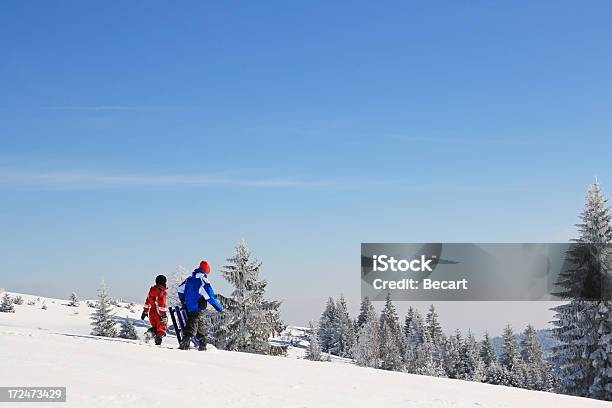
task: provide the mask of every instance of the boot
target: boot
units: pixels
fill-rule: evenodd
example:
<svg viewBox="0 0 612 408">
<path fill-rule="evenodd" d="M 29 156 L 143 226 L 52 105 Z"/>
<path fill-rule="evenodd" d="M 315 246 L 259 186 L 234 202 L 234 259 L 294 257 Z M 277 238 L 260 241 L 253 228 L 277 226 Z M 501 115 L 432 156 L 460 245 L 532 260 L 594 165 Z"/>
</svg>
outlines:
<svg viewBox="0 0 612 408">
<path fill-rule="evenodd" d="M 182 350 L 189 350 L 190 348 L 191 339 L 189 338 L 183 338 L 183 339 L 180 344 L 179 348 Z"/>
<path fill-rule="evenodd" d="M 147 330 L 144 335 L 144 339 L 145 343 L 148 343 L 155 335 L 154 329 L 152 328 L 151 328 Z"/>
<path fill-rule="evenodd" d="M 155 345 L 159 345 L 158 346 L 162 344 L 162 336 L 155 336 Z"/>
<path fill-rule="evenodd" d="M 198 350 L 201 351 L 205 351 L 206 349 L 206 343 L 204 341 L 200 341 L 199 347 Z"/>
</svg>

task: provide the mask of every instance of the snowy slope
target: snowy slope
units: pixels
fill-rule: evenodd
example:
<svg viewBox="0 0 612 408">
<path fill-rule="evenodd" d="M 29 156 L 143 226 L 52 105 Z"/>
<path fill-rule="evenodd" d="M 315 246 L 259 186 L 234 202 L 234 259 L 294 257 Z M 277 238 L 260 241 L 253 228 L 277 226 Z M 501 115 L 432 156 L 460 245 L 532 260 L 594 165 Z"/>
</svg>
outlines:
<svg viewBox="0 0 612 408">
<path fill-rule="evenodd" d="M 56 299 L 8 292 L 11 297 L 20 296 L 24 299 L 24 305 L 15 305 L 16 313 L 12 314 L 0 313 L 0 325 L 18 327 L 37 328 L 65 333 L 88 335 L 91 331 L 90 320 L 90 314 L 94 309 L 86 305 L 87 300 L 80 300 L 79 307 L 68 307 L 68 300 Z M 145 325 L 140 319 L 143 305 L 133 305 L 134 312 L 130 312 L 126 307 L 127 303 L 120 303 L 118 307 L 112 308 L 118 322 L 128 316 L 135 324 Z M 41 309 L 44 304 L 48 308 L 45 310 Z M 28 305 L 28 302 L 34 302 L 34 305 Z M 4 291 L 0 296 L 4 295 Z"/>
<path fill-rule="evenodd" d="M 242 407 L 427 407 L 584 407 L 608 407 L 612 404 L 598 401 L 455 380 L 441 379 L 362 368 L 353 365 L 316 362 L 299 359 L 263 356 L 217 350 L 186 352 L 170 348 L 175 346 L 175 339 L 167 337 L 164 347 L 142 344 L 136 341 L 90 337 L 87 315 L 92 309 L 82 305 L 77 316 L 60 300 L 46 299 L 47 311 L 37 306 L 19 305 L 15 314 L 0 313 L 0 385 L 44 385 L 67 386 L 68 403 L 62 406 L 81 407 L 149 407 L 162 406 L 187 407 L 191 406 Z M 134 317 L 141 311 L 136 307 Z"/>
<path fill-rule="evenodd" d="M 270 339 L 270 344 L 281 346 L 287 346 L 287 357 L 292 358 L 305 358 L 307 348 L 309 344 L 310 329 L 305 327 L 293 326 L 287 326 L 287 328 L 277 337 Z M 325 357 L 329 357 L 330 361 L 334 363 L 353 364 L 355 363 L 350 359 L 326 354 Z"/>
</svg>

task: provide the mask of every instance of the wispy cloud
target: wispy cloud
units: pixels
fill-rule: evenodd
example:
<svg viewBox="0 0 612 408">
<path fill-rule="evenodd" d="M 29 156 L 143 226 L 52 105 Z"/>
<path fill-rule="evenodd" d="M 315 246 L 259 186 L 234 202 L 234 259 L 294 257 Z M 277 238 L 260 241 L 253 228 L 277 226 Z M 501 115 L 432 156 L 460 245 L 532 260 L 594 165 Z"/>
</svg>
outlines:
<svg viewBox="0 0 612 408">
<path fill-rule="evenodd" d="M 0 169 L 0 187 L 50 188 L 59 189 L 97 189 L 131 187 L 151 187 L 155 188 L 168 187 L 241 187 L 264 188 L 298 188 L 331 187 L 339 186 L 339 184 L 325 181 L 310 181 L 284 177 L 260 178 L 240 178 L 218 175 L 155 175 L 109 174 L 80 171 L 58 171 L 20 172 Z"/>
<path fill-rule="evenodd" d="M 505 184 L 504 187 L 476 184 L 457 179 L 449 183 L 449 180 L 417 179 L 408 176 L 392 179 L 375 172 L 367 179 L 351 177 L 346 178 L 320 177 L 301 177 L 293 175 L 275 175 L 257 176 L 254 172 L 208 173 L 173 173 L 162 172 L 156 173 L 137 171 L 128 172 L 106 169 L 91 170 L 82 168 L 60 169 L 49 163 L 45 164 L 24 163 L 25 158 L 9 158 L 0 156 L 0 190 L 85 190 L 164 189 L 183 188 L 187 189 L 208 188 L 294 189 L 331 189 L 339 191 L 381 191 L 385 189 L 407 192 L 436 192 L 507 191 L 519 190 L 524 187 L 524 183 L 517 185 Z"/>
<path fill-rule="evenodd" d="M 236 177 L 228 175 L 154 175 L 106 173 L 83 171 L 14 171 L 0 166 L 0 190 L 14 189 L 39 190 L 81 191 L 133 189 L 202 188 L 242 188 L 265 189 L 308 189 L 321 188 L 345 191 L 356 191 L 386 188 L 392 188 L 396 191 L 413 192 L 447 192 L 451 193 L 477 191 L 520 191 L 520 186 L 491 187 L 460 183 L 446 184 L 439 184 L 431 182 L 410 184 L 407 180 L 392 180 L 388 179 L 352 181 L 311 179 L 303 179 L 287 177 Z"/>
<path fill-rule="evenodd" d="M 150 106 L 142 105 L 144 106 L 134 105 L 69 105 L 65 106 L 42 106 L 37 108 L 41 110 L 60 111 L 91 111 L 95 112 L 112 111 L 180 111 L 201 109 L 201 107 L 175 106 Z"/>
</svg>

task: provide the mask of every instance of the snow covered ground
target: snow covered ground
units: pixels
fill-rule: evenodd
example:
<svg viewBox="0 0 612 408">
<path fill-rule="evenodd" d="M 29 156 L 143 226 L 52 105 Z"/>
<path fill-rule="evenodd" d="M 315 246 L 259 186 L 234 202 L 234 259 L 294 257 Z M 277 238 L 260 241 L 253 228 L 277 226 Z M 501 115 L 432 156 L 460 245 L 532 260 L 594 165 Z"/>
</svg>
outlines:
<svg viewBox="0 0 612 408">
<path fill-rule="evenodd" d="M 82 302 L 79 308 L 66 307 L 67 301 L 23 295 L 26 304 L 18 306 L 15 314 L 0 313 L 0 386 L 67 386 L 67 403 L 59 406 L 82 407 L 149 407 L 162 406 L 185 407 L 195 406 L 236 407 L 389 407 L 556 407 L 612 407 L 612 403 L 497 386 L 361 368 L 353 365 L 309 361 L 297 358 L 273 357 L 217 350 L 183 352 L 176 349 L 176 340 L 169 336 L 161 347 L 130 340 L 90 337 L 89 314 L 92 310 Z M 292 338 L 297 347 L 289 353 L 299 358 L 300 338 L 304 336 L 303 328 L 292 328 L 286 339 Z M 117 317 L 129 316 L 138 320 L 141 310 L 138 304 L 132 313 L 122 306 L 116 309 Z M 40 309 L 43 301 L 48 310 Z"/>
</svg>

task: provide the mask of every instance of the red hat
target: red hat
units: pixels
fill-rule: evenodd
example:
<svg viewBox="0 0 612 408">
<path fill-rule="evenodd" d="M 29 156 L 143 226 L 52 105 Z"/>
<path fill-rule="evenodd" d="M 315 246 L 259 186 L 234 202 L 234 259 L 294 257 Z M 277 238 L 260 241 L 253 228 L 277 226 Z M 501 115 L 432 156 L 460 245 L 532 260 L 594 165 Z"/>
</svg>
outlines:
<svg viewBox="0 0 612 408">
<path fill-rule="evenodd" d="M 202 260 L 199 265 L 199 268 L 203 270 L 207 275 L 210 274 L 211 271 L 210 266 L 207 261 L 203 260 Z"/>
</svg>

